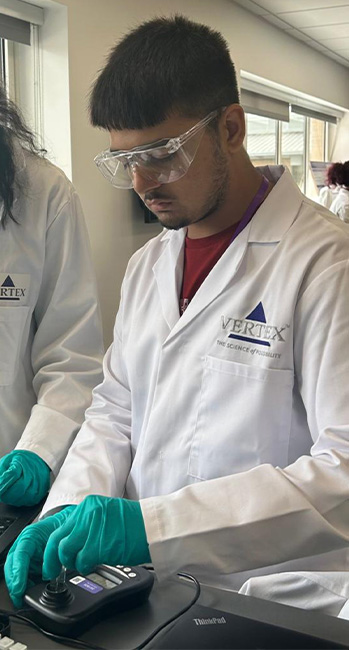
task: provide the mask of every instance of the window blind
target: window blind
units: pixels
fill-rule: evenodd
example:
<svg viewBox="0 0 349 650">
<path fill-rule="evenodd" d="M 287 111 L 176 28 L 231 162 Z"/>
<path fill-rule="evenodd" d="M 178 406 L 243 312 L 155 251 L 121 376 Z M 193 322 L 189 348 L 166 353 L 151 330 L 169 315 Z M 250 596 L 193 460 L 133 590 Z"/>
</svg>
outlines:
<svg viewBox="0 0 349 650">
<path fill-rule="evenodd" d="M 30 45 L 30 23 L 10 16 L 4 15 L 0 13 L 0 37 L 9 40 L 25 44 Z"/>
<path fill-rule="evenodd" d="M 272 82 L 269 83 L 265 80 L 258 81 L 256 76 L 242 70 L 240 71 L 241 79 L 241 97 L 246 92 L 265 98 L 272 100 L 276 100 L 288 105 L 294 111 L 310 117 L 324 120 L 335 124 L 339 120 L 344 116 L 344 111 L 339 107 L 329 104 L 320 100 L 319 101 L 287 88 L 279 86 Z"/>
<path fill-rule="evenodd" d="M 30 24 L 42 25 L 44 21 L 44 10 L 40 7 L 28 3 L 21 0 L 0 0 L 0 37 L 13 41 L 30 45 L 30 35 L 31 31 Z"/>
<path fill-rule="evenodd" d="M 15 18 L 37 25 L 42 25 L 44 21 L 44 8 L 31 4 L 22 0 L 0 0 L 0 13 Z"/>
<path fill-rule="evenodd" d="M 303 107 L 300 105 L 291 104 L 291 110 L 292 112 L 316 119 L 328 122 L 335 124 L 337 123 L 337 119 L 335 116 L 320 112 L 310 109 Z"/>
<path fill-rule="evenodd" d="M 246 112 L 268 117 L 274 119 L 289 122 L 289 103 L 250 91 L 245 89 L 241 89 L 241 104 Z"/>
</svg>

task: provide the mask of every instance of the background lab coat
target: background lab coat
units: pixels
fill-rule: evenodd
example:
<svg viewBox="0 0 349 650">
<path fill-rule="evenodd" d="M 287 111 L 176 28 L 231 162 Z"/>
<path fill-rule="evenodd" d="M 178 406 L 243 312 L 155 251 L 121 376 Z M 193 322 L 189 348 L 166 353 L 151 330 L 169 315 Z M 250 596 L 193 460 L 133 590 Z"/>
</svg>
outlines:
<svg viewBox="0 0 349 650">
<path fill-rule="evenodd" d="M 102 336 L 95 278 L 90 256 L 89 243 L 79 200 L 73 187 L 63 173 L 48 162 L 25 153 L 25 158 L 21 157 L 22 168 L 18 176 L 25 185 L 14 204 L 13 212 L 18 224 L 10 220 L 0 232 L 0 452 L 1 456 L 15 447 L 36 452 L 55 471 L 63 459 L 83 419 L 85 410 L 90 403 L 92 389 L 101 379 Z"/>
<path fill-rule="evenodd" d="M 240 593 L 304 609 L 320 611 L 325 614 L 349 619 L 349 572 L 344 571 L 340 572 L 305 572 L 290 572 L 250 578 L 240 589 Z"/>
<path fill-rule="evenodd" d="M 330 187 L 326 185 L 320 189 L 318 197 L 318 202 L 322 205 L 328 208 L 330 208 L 330 206 L 334 199 L 337 193 L 338 188 L 336 187 Z"/>
<path fill-rule="evenodd" d="M 325 209 L 304 197 L 286 170 L 274 167 L 261 169 L 276 184 L 251 221 L 228 248 L 199 289 L 184 314 L 179 318 L 178 298 L 181 286 L 185 230 L 166 232 L 153 239 L 132 257 L 126 273 L 113 342 L 104 359 L 105 380 L 97 390 L 86 420 L 49 495 L 45 511 L 65 503 L 79 503 L 87 493 L 140 498 L 152 560 L 160 579 L 184 568 L 208 583 L 237 588 L 252 574 L 291 570 L 336 569 L 349 565 L 349 402 L 346 389 L 349 365 L 348 325 L 349 321 L 349 231 L 346 225 Z"/>
<path fill-rule="evenodd" d="M 330 210 L 334 213 L 343 221 L 349 223 L 349 190 L 342 186 L 337 193 L 330 206 Z"/>
</svg>

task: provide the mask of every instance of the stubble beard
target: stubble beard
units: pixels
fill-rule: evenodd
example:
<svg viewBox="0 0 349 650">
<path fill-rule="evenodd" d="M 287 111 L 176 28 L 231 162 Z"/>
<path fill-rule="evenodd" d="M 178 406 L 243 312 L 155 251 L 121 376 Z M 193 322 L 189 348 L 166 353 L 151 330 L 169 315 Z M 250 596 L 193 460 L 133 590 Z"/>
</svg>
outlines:
<svg viewBox="0 0 349 650">
<path fill-rule="evenodd" d="M 205 199 L 203 206 L 198 210 L 199 214 L 188 213 L 184 215 L 171 217 L 162 219 L 161 216 L 157 215 L 158 220 L 162 226 L 169 230 L 179 230 L 204 220 L 219 210 L 225 202 L 228 186 L 228 174 L 227 161 L 220 148 L 217 141 L 213 156 L 215 162 L 211 180 L 211 187 L 208 195 Z"/>
</svg>

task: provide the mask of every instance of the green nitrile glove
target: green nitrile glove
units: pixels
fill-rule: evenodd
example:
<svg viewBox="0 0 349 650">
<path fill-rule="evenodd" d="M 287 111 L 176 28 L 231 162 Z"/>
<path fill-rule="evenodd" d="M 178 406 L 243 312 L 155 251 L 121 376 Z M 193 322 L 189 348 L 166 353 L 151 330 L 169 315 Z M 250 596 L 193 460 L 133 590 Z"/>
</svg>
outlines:
<svg viewBox="0 0 349 650">
<path fill-rule="evenodd" d="M 59 512 L 40 521 L 30 525 L 25 528 L 14 543 L 8 553 L 4 569 L 5 579 L 11 599 L 16 607 L 21 607 L 22 603 L 22 597 L 28 585 L 32 584 L 28 579 L 29 574 L 41 575 L 42 571 L 42 565 L 45 547 L 51 533 L 64 523 L 76 506 L 68 506 Z"/>
<path fill-rule="evenodd" d="M 0 459 L 0 500 L 10 505 L 19 506 L 25 505 L 26 506 L 37 504 L 48 492 L 50 484 L 50 469 L 46 463 L 36 453 L 24 450 L 14 450 Z"/>
<path fill-rule="evenodd" d="M 112 565 L 121 564 L 138 564 L 151 561 L 150 557 L 141 508 L 138 502 L 125 499 L 91 495 L 78 505 L 64 524 L 50 536 L 44 555 L 43 572 L 45 579 L 53 579 L 59 574 L 62 564 L 70 569 L 75 569 L 82 574 L 88 574 L 97 564 L 104 563 Z"/>
</svg>

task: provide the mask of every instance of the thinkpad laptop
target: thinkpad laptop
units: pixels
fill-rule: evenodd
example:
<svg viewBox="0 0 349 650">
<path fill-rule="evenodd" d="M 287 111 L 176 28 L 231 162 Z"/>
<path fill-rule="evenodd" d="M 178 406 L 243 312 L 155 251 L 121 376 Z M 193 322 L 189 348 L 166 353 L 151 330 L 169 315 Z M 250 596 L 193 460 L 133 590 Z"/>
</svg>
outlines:
<svg viewBox="0 0 349 650">
<path fill-rule="evenodd" d="M 147 650 L 259 650 L 317 650 L 342 649 L 349 650 L 349 622 L 321 614 L 240 595 L 233 594 L 247 600 L 246 612 L 242 615 L 199 605 L 193 607 L 173 624 L 171 628 L 165 630 L 146 646 Z M 265 620 L 255 620 L 254 615 L 255 607 L 259 603 Z"/>
<path fill-rule="evenodd" d="M 26 506 L 14 507 L 0 502 L 0 568 L 4 564 L 9 549 L 24 527 L 31 523 L 40 512 L 43 506 L 44 501 L 41 501 L 40 503 L 34 506 Z"/>
</svg>

